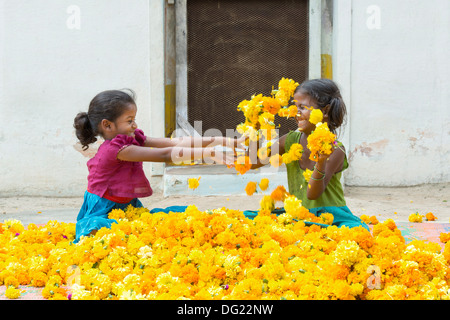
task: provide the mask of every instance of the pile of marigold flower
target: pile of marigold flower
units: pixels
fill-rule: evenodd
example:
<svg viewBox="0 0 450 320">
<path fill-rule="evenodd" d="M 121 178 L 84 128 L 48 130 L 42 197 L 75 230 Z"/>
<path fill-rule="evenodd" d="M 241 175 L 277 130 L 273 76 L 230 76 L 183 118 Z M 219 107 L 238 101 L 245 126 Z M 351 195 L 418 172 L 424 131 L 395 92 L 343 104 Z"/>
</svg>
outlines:
<svg viewBox="0 0 450 320">
<path fill-rule="evenodd" d="M 95 236 L 83 237 L 78 244 L 73 244 L 75 224 L 50 221 L 42 228 L 32 224 L 26 228 L 17 220 L 8 220 L 0 225 L 0 284 L 7 286 L 11 297 L 17 297 L 18 285 L 30 285 L 43 288 L 42 295 L 48 299 L 449 299 L 449 277 L 450 246 L 448 242 L 441 253 L 439 244 L 414 241 L 407 245 L 392 219 L 374 225 L 372 233 L 361 227 L 353 228 L 330 226 L 326 228 L 309 224 L 292 216 L 302 212 L 293 198 L 289 200 L 287 213 L 277 217 L 264 209 L 253 220 L 245 217 L 242 211 L 223 209 L 201 211 L 190 205 L 184 213 L 149 213 L 148 209 L 128 207 L 126 211 L 114 210 L 108 215 L 118 221 L 110 229 L 102 228 Z"/>
</svg>

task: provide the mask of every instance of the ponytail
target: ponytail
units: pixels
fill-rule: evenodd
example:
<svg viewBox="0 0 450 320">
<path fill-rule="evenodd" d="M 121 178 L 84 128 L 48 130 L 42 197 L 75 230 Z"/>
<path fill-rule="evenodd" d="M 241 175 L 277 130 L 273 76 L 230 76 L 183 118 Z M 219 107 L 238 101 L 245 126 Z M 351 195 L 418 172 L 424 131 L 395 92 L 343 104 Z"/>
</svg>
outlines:
<svg viewBox="0 0 450 320">
<path fill-rule="evenodd" d="M 346 107 L 344 102 L 340 94 L 339 92 L 338 95 L 330 99 L 329 106 L 328 114 L 329 124 L 330 130 L 334 132 L 338 128 L 344 123 L 345 119 L 346 111 Z"/>
<path fill-rule="evenodd" d="M 89 148 L 89 144 L 93 143 L 97 141 L 96 135 L 97 135 L 92 126 L 89 119 L 88 113 L 84 112 L 79 112 L 74 120 L 74 127 L 76 130 L 76 135 L 83 147 L 83 152 Z"/>
</svg>

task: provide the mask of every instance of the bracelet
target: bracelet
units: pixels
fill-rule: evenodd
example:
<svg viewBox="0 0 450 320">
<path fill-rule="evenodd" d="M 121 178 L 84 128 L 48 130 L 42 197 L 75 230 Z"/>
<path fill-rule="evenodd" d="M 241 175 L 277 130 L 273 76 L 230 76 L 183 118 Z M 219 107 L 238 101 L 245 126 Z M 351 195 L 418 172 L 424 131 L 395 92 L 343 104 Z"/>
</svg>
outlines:
<svg viewBox="0 0 450 320">
<path fill-rule="evenodd" d="M 325 176 L 325 173 L 321 172 L 320 170 L 316 168 L 316 165 L 314 165 L 314 169 L 320 174 L 323 176 Z"/>
<path fill-rule="evenodd" d="M 314 180 L 315 181 L 320 181 L 324 180 L 325 176 L 324 174 L 321 178 L 317 179 L 311 176 L 310 179 Z"/>
</svg>

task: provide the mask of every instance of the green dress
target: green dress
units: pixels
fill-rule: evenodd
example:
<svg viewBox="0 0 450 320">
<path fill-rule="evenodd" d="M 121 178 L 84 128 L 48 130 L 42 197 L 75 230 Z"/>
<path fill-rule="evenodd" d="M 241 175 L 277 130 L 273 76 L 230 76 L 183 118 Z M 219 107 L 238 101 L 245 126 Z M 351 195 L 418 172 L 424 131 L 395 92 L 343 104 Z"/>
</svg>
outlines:
<svg viewBox="0 0 450 320">
<path fill-rule="evenodd" d="M 292 162 L 286 165 L 287 169 L 288 186 L 290 194 L 295 195 L 298 199 L 302 201 L 302 205 L 317 216 L 319 216 L 324 213 L 330 213 L 334 215 L 333 224 L 339 227 L 346 226 L 351 228 L 361 226 L 370 231 L 369 227 L 359 218 L 353 215 L 349 208 L 346 205 L 342 184 L 340 182 L 342 171 L 348 168 L 348 162 L 345 156 L 343 170 L 333 175 L 328 184 L 326 189 L 319 198 L 315 200 L 311 200 L 307 198 L 307 192 L 308 184 L 303 175 L 304 170 L 301 169 L 298 161 Z M 291 131 L 288 135 L 285 142 L 285 152 L 288 152 L 291 146 L 295 143 L 299 143 L 300 139 L 302 133 L 297 131 Z M 258 212 L 248 210 L 243 213 L 247 218 L 254 218 Z M 274 214 L 280 214 L 285 213 L 284 207 L 271 212 Z M 327 225 L 311 222 L 304 222 L 308 225 L 316 224 L 322 227 L 327 227 Z"/>
<path fill-rule="evenodd" d="M 327 206 L 334 206 L 339 207 L 346 206 L 346 202 L 344 198 L 344 194 L 342 185 L 340 181 L 343 171 L 348 168 L 347 158 L 345 157 L 342 171 L 333 175 L 322 195 L 317 200 L 311 200 L 307 198 L 307 193 L 308 183 L 303 175 L 304 171 L 300 168 L 299 161 L 294 161 L 290 163 L 286 164 L 288 181 L 289 193 L 296 196 L 300 200 L 305 208 L 310 209 Z M 302 132 L 292 131 L 288 134 L 285 143 L 285 152 L 288 152 L 293 144 L 299 143 Z"/>
<path fill-rule="evenodd" d="M 348 168 L 348 164 L 347 157 L 345 157 L 342 171 L 337 173 L 332 176 L 326 188 L 320 197 L 314 201 L 307 198 L 307 193 L 308 183 L 305 179 L 303 174 L 305 170 L 302 170 L 298 161 L 294 161 L 286 165 L 288 182 L 289 193 L 295 196 L 302 201 L 302 205 L 317 216 L 325 212 L 332 213 L 334 217 L 333 225 L 353 227 L 362 226 L 368 230 L 368 226 L 359 218 L 353 215 L 349 208 L 346 205 L 343 188 L 341 182 L 342 172 Z M 300 139 L 302 133 L 297 131 L 291 131 L 288 135 L 285 142 L 285 152 L 288 152 L 291 146 L 295 143 L 299 143 Z"/>
</svg>

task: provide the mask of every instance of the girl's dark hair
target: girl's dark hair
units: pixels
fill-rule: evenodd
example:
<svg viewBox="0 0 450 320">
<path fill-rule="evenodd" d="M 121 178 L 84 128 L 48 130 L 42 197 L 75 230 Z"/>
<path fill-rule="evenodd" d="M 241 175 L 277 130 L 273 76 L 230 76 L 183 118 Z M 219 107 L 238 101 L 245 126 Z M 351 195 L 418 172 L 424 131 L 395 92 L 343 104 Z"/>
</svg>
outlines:
<svg viewBox="0 0 450 320">
<path fill-rule="evenodd" d="M 300 86 L 297 87 L 296 92 L 301 92 L 308 95 L 314 99 L 320 109 L 322 109 L 329 105 L 328 114 L 328 123 L 330 130 L 334 133 L 336 133 L 336 129 L 342 125 L 346 119 L 346 106 L 344 102 L 339 89 L 334 81 L 327 79 L 314 79 L 303 82 Z"/>
<path fill-rule="evenodd" d="M 83 147 L 83 151 L 87 150 L 91 144 L 97 141 L 96 137 L 100 134 L 98 130 L 99 125 L 103 119 L 104 119 L 114 122 L 125 110 L 130 104 L 135 104 L 135 93 L 130 89 L 125 89 L 123 90 L 110 90 L 101 92 L 94 97 L 90 103 L 88 112 L 82 112 L 78 113 L 74 120 L 74 127 L 76 130 L 76 135 Z"/>
</svg>

